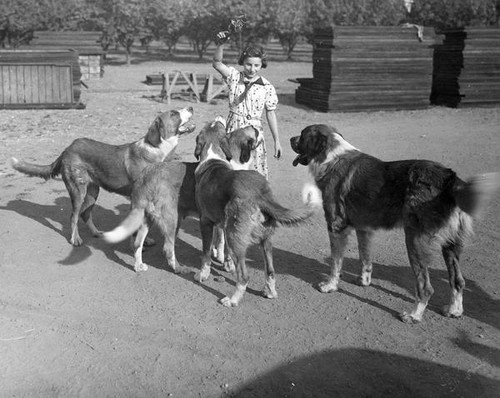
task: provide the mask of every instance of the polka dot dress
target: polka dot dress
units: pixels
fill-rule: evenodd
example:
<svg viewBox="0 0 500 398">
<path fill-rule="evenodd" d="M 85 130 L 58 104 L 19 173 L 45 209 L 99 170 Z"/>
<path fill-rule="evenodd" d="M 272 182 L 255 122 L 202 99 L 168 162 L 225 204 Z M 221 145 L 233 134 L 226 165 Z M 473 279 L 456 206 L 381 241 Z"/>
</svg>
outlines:
<svg viewBox="0 0 500 398">
<path fill-rule="evenodd" d="M 261 143 L 254 152 L 254 166 L 257 171 L 268 179 L 267 153 L 264 139 L 262 123 L 262 116 L 264 109 L 269 110 L 273 110 L 277 109 L 278 99 L 275 88 L 267 79 L 260 77 L 250 83 L 245 83 L 243 74 L 233 67 L 229 67 L 230 73 L 225 80 L 229 88 L 229 107 L 230 111 L 227 120 L 226 132 L 230 132 L 236 129 L 250 125 L 256 128 L 259 132 L 259 139 Z"/>
</svg>

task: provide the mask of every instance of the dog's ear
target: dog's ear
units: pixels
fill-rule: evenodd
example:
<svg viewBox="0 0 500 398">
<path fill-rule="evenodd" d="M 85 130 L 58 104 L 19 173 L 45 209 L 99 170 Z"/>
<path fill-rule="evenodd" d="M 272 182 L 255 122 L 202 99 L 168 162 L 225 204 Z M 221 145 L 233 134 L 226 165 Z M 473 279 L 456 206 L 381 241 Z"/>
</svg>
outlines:
<svg viewBox="0 0 500 398">
<path fill-rule="evenodd" d="M 149 144 L 155 147 L 159 146 L 161 142 L 161 129 L 165 127 L 164 126 L 162 119 L 159 117 L 157 117 L 150 126 L 147 133 L 145 137 L 145 141 Z"/>
<path fill-rule="evenodd" d="M 259 138 L 259 131 L 256 127 L 252 126 L 254 131 L 255 137 L 255 141 L 257 142 Z"/>
<path fill-rule="evenodd" d="M 251 153 L 255 148 L 255 140 L 252 138 L 247 138 L 246 142 L 241 144 L 240 159 L 240 163 L 244 164 L 248 162 L 250 159 Z"/>
<path fill-rule="evenodd" d="M 201 154 L 203 146 L 200 142 L 199 135 L 196 139 L 196 144 L 194 152 L 195 159 L 196 158 L 199 162 Z"/>
<path fill-rule="evenodd" d="M 306 141 L 306 151 L 308 156 L 313 157 L 323 152 L 327 144 L 328 136 L 317 132 L 316 134 L 308 135 Z"/>
<path fill-rule="evenodd" d="M 220 138 L 220 146 L 227 160 L 230 161 L 232 158 L 231 149 L 230 151 L 229 135 L 225 134 L 224 136 Z"/>
</svg>

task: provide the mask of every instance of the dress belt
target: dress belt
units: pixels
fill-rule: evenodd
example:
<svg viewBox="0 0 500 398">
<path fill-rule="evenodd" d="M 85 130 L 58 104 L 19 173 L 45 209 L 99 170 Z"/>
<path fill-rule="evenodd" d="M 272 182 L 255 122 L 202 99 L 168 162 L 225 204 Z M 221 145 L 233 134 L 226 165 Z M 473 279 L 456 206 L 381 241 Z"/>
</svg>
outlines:
<svg viewBox="0 0 500 398">
<path fill-rule="evenodd" d="M 249 115 L 250 114 L 244 115 L 236 111 L 231 110 L 229 111 L 230 115 L 236 115 L 244 118 L 248 120 L 253 120 L 260 121 L 263 119 L 260 117 L 251 117 L 253 116 Z"/>
</svg>

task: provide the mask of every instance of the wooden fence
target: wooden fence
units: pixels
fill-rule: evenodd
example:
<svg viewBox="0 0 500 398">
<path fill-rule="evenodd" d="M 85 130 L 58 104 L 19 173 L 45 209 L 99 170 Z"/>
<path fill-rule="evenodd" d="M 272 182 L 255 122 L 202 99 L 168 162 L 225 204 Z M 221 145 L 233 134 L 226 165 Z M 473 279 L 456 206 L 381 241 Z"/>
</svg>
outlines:
<svg viewBox="0 0 500 398">
<path fill-rule="evenodd" d="M 80 85 L 81 75 L 78 62 L 78 54 L 73 51 L 0 51 L 0 109 L 47 108 L 85 108 L 80 102 Z"/>
</svg>

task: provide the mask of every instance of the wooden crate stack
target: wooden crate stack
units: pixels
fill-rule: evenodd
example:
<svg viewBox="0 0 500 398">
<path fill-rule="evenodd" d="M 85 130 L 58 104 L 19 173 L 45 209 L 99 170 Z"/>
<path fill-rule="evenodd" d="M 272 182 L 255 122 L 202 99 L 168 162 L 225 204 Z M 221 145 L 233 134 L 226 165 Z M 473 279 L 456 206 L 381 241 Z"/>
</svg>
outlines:
<svg viewBox="0 0 500 398">
<path fill-rule="evenodd" d="M 463 69 L 459 77 L 460 93 L 462 97 L 461 104 L 468 105 L 479 105 L 500 104 L 500 28 L 467 28 L 466 32 L 465 45 L 463 52 Z"/>
<path fill-rule="evenodd" d="M 436 44 L 434 47 L 433 64 L 433 76 L 430 100 L 432 105 L 441 105 L 451 107 L 457 107 L 462 98 L 459 85 L 459 76 L 463 68 L 463 51 L 465 43 L 466 32 L 462 29 L 456 29 L 450 30 L 445 33 L 441 31 L 437 31 Z"/>
<path fill-rule="evenodd" d="M 100 44 L 102 33 L 93 31 L 35 31 L 33 40 L 30 42 L 30 46 L 40 49 L 72 49 L 78 51 L 78 57 L 83 80 L 95 79 L 102 77 L 104 70 L 104 62 L 103 55 L 104 53 Z"/>
<path fill-rule="evenodd" d="M 416 27 L 349 27 L 339 26 L 315 30 L 313 53 L 313 79 L 304 79 L 296 93 L 296 101 L 319 111 L 354 111 L 422 108 L 428 106 L 432 80 L 432 56 L 434 40 L 434 30 L 426 28 L 423 32 L 423 41 L 418 40 Z"/>
</svg>

